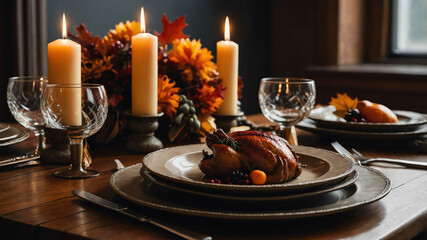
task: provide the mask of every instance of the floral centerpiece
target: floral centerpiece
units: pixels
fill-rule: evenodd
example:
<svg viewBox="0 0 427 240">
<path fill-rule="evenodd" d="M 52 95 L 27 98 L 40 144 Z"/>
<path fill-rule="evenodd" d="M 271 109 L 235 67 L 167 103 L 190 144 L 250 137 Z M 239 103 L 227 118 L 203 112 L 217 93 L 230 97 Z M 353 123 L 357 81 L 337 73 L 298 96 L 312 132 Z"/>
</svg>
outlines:
<svg viewBox="0 0 427 240">
<path fill-rule="evenodd" d="M 160 121 L 160 130 L 166 130 L 167 134 L 163 133 L 170 141 L 182 141 L 186 139 L 203 137 L 214 130 L 215 126 L 211 116 L 223 102 L 223 93 L 225 89 L 222 85 L 214 62 L 212 53 L 207 48 L 203 48 L 200 40 L 191 39 L 181 31 L 187 26 L 183 15 L 171 23 L 164 14 L 162 18 L 163 29 L 161 33 L 155 32 L 159 42 L 158 67 L 159 74 L 158 81 L 158 111 L 166 113 Z M 81 44 L 82 48 L 82 81 L 101 84 L 105 86 L 109 100 L 110 112 L 114 113 L 113 119 L 105 124 L 103 134 L 100 138 L 106 143 L 113 139 L 120 131 L 120 112 L 131 108 L 131 61 L 132 49 L 131 40 L 132 36 L 140 33 L 140 24 L 134 21 L 124 23 L 119 23 L 102 38 L 98 36 L 92 36 L 83 23 L 75 28 L 76 35 L 69 33 L 71 39 Z M 243 84 L 239 77 L 239 98 Z"/>
</svg>

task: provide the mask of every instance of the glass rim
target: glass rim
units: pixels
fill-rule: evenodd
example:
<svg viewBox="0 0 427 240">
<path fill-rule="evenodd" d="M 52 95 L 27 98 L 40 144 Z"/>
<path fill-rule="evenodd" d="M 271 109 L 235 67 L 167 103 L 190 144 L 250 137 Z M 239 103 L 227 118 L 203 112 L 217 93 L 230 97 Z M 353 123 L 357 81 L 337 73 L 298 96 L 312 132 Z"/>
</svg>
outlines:
<svg viewBox="0 0 427 240">
<path fill-rule="evenodd" d="M 307 78 L 289 77 L 266 77 L 261 79 L 262 82 L 281 83 L 293 84 L 298 83 L 314 83 L 314 80 L 312 79 Z"/>
<path fill-rule="evenodd" d="M 28 81 L 32 81 L 36 80 L 46 82 L 48 82 L 48 78 L 45 76 L 13 76 L 15 77 L 11 77 L 10 76 L 9 81 L 13 80 L 11 81 L 24 81 L 22 82 Z"/>
<path fill-rule="evenodd" d="M 89 83 L 78 83 L 74 84 L 48 84 L 47 83 L 46 88 L 84 88 L 89 88 L 104 87 L 104 85 L 103 84 Z"/>
</svg>

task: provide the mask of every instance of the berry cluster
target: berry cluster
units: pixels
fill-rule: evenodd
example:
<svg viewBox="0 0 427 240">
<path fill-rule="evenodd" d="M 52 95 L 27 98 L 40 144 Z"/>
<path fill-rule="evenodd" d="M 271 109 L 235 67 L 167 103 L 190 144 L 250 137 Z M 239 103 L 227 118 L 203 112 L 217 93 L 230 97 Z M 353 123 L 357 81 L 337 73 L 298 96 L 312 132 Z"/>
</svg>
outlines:
<svg viewBox="0 0 427 240">
<path fill-rule="evenodd" d="M 193 104 L 193 101 L 189 99 L 184 95 L 180 95 L 180 101 L 179 112 L 180 112 L 174 120 L 177 125 L 187 124 L 193 128 L 195 130 L 199 129 L 201 126 L 201 124 L 197 117 L 196 112 L 196 110 Z"/>
<path fill-rule="evenodd" d="M 366 119 L 363 118 L 360 113 L 358 109 L 353 109 L 348 111 L 345 116 L 345 120 L 348 122 L 366 122 Z"/>
<path fill-rule="evenodd" d="M 251 180 L 248 174 L 238 170 L 232 172 L 231 176 L 220 179 L 215 178 L 213 179 L 209 179 L 209 182 L 212 183 L 222 184 L 237 185 L 248 185 L 252 184 Z"/>
</svg>

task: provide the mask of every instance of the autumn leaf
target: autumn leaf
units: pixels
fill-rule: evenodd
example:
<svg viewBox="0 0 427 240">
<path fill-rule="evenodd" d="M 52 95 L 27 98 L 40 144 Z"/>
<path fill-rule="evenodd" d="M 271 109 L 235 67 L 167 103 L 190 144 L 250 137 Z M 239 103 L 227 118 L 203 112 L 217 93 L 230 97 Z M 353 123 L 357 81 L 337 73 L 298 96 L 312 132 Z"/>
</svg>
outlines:
<svg viewBox="0 0 427 240">
<path fill-rule="evenodd" d="M 185 16 L 181 16 L 181 17 L 174 19 L 176 20 L 172 23 L 170 22 L 164 13 L 162 19 L 163 29 L 162 33 L 157 33 L 159 32 L 155 31 L 155 34 L 158 38 L 159 42 L 163 45 L 165 45 L 169 43 L 173 43 L 171 42 L 176 39 L 187 38 L 190 36 L 182 33 L 183 28 L 187 26 L 187 23 L 185 23 Z"/>
<path fill-rule="evenodd" d="M 77 27 L 75 27 L 76 33 L 76 35 L 74 35 L 69 32 L 68 33 L 69 38 L 81 44 L 86 45 L 93 43 L 95 44 L 99 41 L 99 37 L 97 36 L 93 37 L 92 34 L 93 33 L 88 32 L 86 26 L 83 24 L 81 24 Z"/>
<path fill-rule="evenodd" d="M 332 105 L 336 107 L 336 112 L 335 110 L 334 114 L 340 117 L 344 118 L 345 114 L 349 111 L 354 109 L 357 107 L 358 99 L 357 97 L 353 99 L 346 94 L 348 93 L 342 93 L 344 94 L 337 93 L 337 97 L 335 98 L 332 97 L 330 103 L 329 101 L 329 105 Z"/>
</svg>

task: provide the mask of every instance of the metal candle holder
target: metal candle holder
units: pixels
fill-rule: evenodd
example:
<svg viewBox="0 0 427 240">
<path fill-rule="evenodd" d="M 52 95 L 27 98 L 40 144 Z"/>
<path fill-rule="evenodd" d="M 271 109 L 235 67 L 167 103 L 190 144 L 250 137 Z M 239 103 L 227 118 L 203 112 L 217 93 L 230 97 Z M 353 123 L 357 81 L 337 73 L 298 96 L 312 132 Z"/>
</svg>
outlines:
<svg viewBox="0 0 427 240">
<path fill-rule="evenodd" d="M 217 128 L 219 128 L 223 129 L 226 133 L 230 132 L 230 130 L 233 126 L 234 127 L 238 126 L 238 118 L 243 116 L 245 114 L 242 112 L 237 113 L 239 114 L 233 115 L 218 115 L 214 114 L 212 115 L 215 119 L 215 123 L 217 126 Z"/>
<path fill-rule="evenodd" d="M 157 119 L 163 116 L 163 112 L 153 116 L 147 115 L 135 115 L 128 111 L 124 113 L 128 118 L 127 127 L 130 131 L 130 135 L 126 142 L 125 147 L 128 151 L 139 153 L 146 153 L 158 150 L 162 148 L 164 144 L 153 134 L 158 128 L 159 125 Z"/>
<path fill-rule="evenodd" d="M 71 155 L 70 142 L 68 136 L 67 130 L 56 129 L 45 127 L 45 132 L 46 140 L 48 147 L 41 152 L 41 158 L 40 156 L 41 161 L 48 163 L 59 164 L 65 164 L 72 163 Z M 88 151 L 87 147 L 83 147 L 83 167 L 87 168 L 91 164 L 92 160 Z"/>
<path fill-rule="evenodd" d="M 45 150 L 41 152 L 41 161 L 49 163 L 60 164 L 71 163 L 71 159 L 69 139 L 68 138 L 67 131 L 65 130 L 56 129 L 45 127 L 45 132 L 46 140 L 49 146 Z"/>
</svg>

